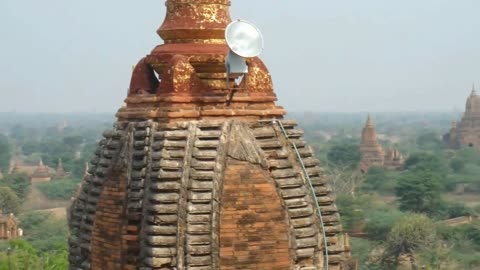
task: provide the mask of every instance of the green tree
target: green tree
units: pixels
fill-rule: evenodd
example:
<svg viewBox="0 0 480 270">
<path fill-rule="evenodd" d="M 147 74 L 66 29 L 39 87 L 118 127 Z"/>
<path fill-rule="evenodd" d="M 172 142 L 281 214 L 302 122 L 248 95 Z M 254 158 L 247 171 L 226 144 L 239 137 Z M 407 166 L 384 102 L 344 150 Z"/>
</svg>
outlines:
<svg viewBox="0 0 480 270">
<path fill-rule="evenodd" d="M 13 126 L 10 131 L 10 136 L 19 142 L 21 142 L 27 138 L 30 136 L 28 136 L 29 132 L 23 125 L 18 124 L 14 126 Z"/>
<path fill-rule="evenodd" d="M 338 144 L 333 146 L 327 154 L 328 160 L 338 166 L 343 166 L 351 168 L 355 168 L 358 164 L 361 159 L 361 154 L 358 145 L 352 144 Z"/>
<path fill-rule="evenodd" d="M 84 142 L 84 138 L 82 136 L 78 136 L 78 135 L 76 136 L 68 136 L 63 138 L 63 142 L 68 145 L 71 149 L 76 149 Z"/>
<path fill-rule="evenodd" d="M 68 230 L 66 218 L 56 218 L 49 213 L 41 212 L 30 212 L 19 216 L 20 226 L 25 231 L 24 239 L 28 241 L 32 244 L 32 246 L 40 252 L 49 252 L 63 250 L 67 250 L 67 242 Z"/>
<path fill-rule="evenodd" d="M 411 214 L 401 219 L 397 224 L 395 224 L 387 237 L 384 253 L 382 257 L 382 265 L 388 268 L 384 269 L 394 269 L 398 266 L 400 255 L 407 255 L 414 270 L 418 269 L 416 254 L 416 252 L 428 247 L 433 246 L 436 241 L 435 225 L 429 218 L 423 215 L 415 214 Z"/>
<path fill-rule="evenodd" d="M 336 202 L 339 209 L 340 214 L 342 218 L 341 220 L 342 224 L 346 230 L 351 231 L 357 229 L 356 227 L 362 224 L 364 220 L 364 211 L 362 210 L 362 206 L 367 203 L 363 198 L 355 198 L 351 196 L 346 195 L 338 196 Z"/>
<path fill-rule="evenodd" d="M 52 200 L 70 200 L 71 197 L 73 197 L 81 181 L 68 180 L 62 179 L 57 179 L 57 180 L 45 183 L 42 183 L 37 186 L 40 191 L 47 197 Z"/>
<path fill-rule="evenodd" d="M 372 252 L 375 252 L 376 245 L 370 241 L 366 239 L 360 238 L 355 238 L 351 237 L 351 247 L 353 258 L 358 261 L 359 270 L 382 270 L 379 266 L 370 264 L 372 263 L 371 256 Z M 358 269 L 354 267 L 346 268 L 347 269 Z"/>
<path fill-rule="evenodd" d="M 464 163 L 466 163 L 480 165 L 480 151 L 474 148 L 465 148 L 458 150 L 456 153 L 455 158 L 457 158 L 464 161 Z"/>
<path fill-rule="evenodd" d="M 6 186 L 12 189 L 17 196 L 21 201 L 25 201 L 30 191 L 31 182 L 28 176 L 27 176 L 23 174 L 17 174 L 13 175 L 9 175 L 5 177 L 5 179 L 0 180 L 0 186 Z"/>
<path fill-rule="evenodd" d="M 422 175 L 422 172 L 430 172 L 432 176 L 433 174 L 441 190 L 444 190 L 452 184 L 448 182 L 447 174 L 448 176 L 448 165 L 446 159 L 443 155 L 439 154 L 434 154 L 426 152 L 420 152 L 411 155 L 405 162 L 405 169 L 412 173 L 408 176 L 412 177 L 415 175 Z"/>
<path fill-rule="evenodd" d="M 12 270 L 16 269 L 21 270 L 35 270 L 39 269 L 46 270 L 59 270 L 68 269 L 68 254 L 66 249 L 46 252 L 40 252 L 26 240 L 22 239 L 16 239 L 8 242 L 9 252 L 0 252 L 0 270 Z"/>
<path fill-rule="evenodd" d="M 400 204 L 400 210 L 405 211 L 409 211 L 421 213 L 426 213 L 433 215 L 436 208 L 436 204 L 440 202 L 440 194 L 441 186 L 440 184 L 441 180 L 438 174 L 430 171 L 418 170 L 405 172 L 397 181 L 397 185 L 395 191 L 397 199 Z"/>
<path fill-rule="evenodd" d="M 446 174 L 446 167 L 445 161 L 438 156 L 430 153 L 424 152 L 418 152 L 420 153 L 415 153 L 410 156 L 405 162 L 405 169 L 414 170 L 412 169 L 423 170 L 433 171 L 439 173 Z"/>
<path fill-rule="evenodd" d="M 0 270 L 23 269 L 27 270 L 42 269 L 38 267 L 42 267 L 39 263 L 39 258 L 37 254 L 37 250 L 30 244 L 26 241 L 21 239 L 17 239 L 9 242 L 9 249 L 7 254 L 3 253 L 2 255 L 0 252 Z"/>
<path fill-rule="evenodd" d="M 40 147 L 39 146 L 39 142 L 37 141 L 28 141 L 24 143 L 21 148 L 24 155 L 31 155 L 31 154 L 39 152 Z"/>
<path fill-rule="evenodd" d="M 2 210 L 2 212 L 7 214 L 11 213 L 16 214 L 19 212 L 21 206 L 21 202 L 20 200 L 12 190 L 8 187 L 0 187 L 0 210 Z"/>
<path fill-rule="evenodd" d="M 428 248 L 423 249 L 419 254 L 419 256 L 423 262 L 422 264 L 425 265 L 425 264 L 430 267 L 425 269 L 438 270 L 449 269 L 453 269 L 451 265 L 452 261 L 451 255 L 452 253 L 452 247 L 442 243 L 438 243 Z"/>
<path fill-rule="evenodd" d="M 436 133 L 436 132 L 431 131 L 419 135 L 416 140 L 416 142 L 419 148 L 423 150 L 428 150 L 437 151 L 442 150 L 446 147 L 445 146 L 441 138 L 441 135 Z"/>
<path fill-rule="evenodd" d="M 11 147 L 9 143 L 8 138 L 4 135 L 0 134 L 0 170 L 4 172 L 8 170 L 10 164 L 11 156 Z"/>
<path fill-rule="evenodd" d="M 464 203 L 458 202 L 439 201 L 436 205 L 435 210 L 434 216 L 439 219 L 447 219 L 459 217 L 464 216 L 471 216 L 475 214 L 474 210 L 466 206 Z"/>
<path fill-rule="evenodd" d="M 368 214 L 367 221 L 365 228 L 365 230 L 368 234 L 370 239 L 378 241 L 385 241 L 388 234 L 396 223 L 403 218 L 406 214 L 402 212 L 397 210 L 385 209 L 386 210 L 375 211 Z"/>
<path fill-rule="evenodd" d="M 450 161 L 450 166 L 455 173 L 460 173 L 465 167 L 465 161 L 459 158 L 455 158 Z"/>
<path fill-rule="evenodd" d="M 383 183 L 387 180 L 387 173 L 385 168 L 376 166 L 372 166 L 374 167 L 369 168 L 368 172 L 367 172 L 365 180 L 363 184 L 362 189 L 366 191 L 374 191 L 378 190 Z"/>
<path fill-rule="evenodd" d="M 455 227 L 443 227 L 442 229 L 443 237 L 447 240 L 454 241 L 455 244 L 460 245 L 460 242 L 468 240 L 472 242 L 476 247 L 477 250 L 480 250 L 480 223 L 474 223 L 472 224 L 466 224 Z"/>
</svg>

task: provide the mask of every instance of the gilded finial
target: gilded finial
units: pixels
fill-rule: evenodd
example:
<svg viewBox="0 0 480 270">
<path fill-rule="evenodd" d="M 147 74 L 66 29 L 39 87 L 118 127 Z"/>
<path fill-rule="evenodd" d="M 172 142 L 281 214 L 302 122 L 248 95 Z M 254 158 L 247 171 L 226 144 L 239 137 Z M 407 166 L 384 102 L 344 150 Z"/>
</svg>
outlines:
<svg viewBox="0 0 480 270">
<path fill-rule="evenodd" d="M 229 7 L 230 9 L 230 0 L 206 0 L 202 1 L 194 0 L 166 0 L 167 13 L 163 23 L 157 32 L 165 43 L 211 43 L 224 44 L 224 32 L 226 27 L 231 21 Z"/>
</svg>

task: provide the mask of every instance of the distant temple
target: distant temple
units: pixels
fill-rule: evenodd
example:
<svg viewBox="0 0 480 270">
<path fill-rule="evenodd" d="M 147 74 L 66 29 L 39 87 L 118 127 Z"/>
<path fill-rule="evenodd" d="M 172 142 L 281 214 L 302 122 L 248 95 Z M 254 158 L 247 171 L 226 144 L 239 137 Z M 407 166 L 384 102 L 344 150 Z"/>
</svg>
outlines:
<svg viewBox="0 0 480 270">
<path fill-rule="evenodd" d="M 450 148 L 455 149 L 462 147 L 473 147 L 480 150 L 480 96 L 476 92 L 474 85 L 470 95 L 467 99 L 465 112 L 463 116 L 459 122 L 454 122 L 449 132 L 443 136 L 444 141 L 448 144 Z"/>
<path fill-rule="evenodd" d="M 57 168 L 56 172 L 56 176 L 58 177 L 62 177 L 66 175 L 66 173 L 63 167 L 63 164 L 62 159 L 59 159 Z"/>
<path fill-rule="evenodd" d="M 25 174 L 30 178 L 32 183 L 37 183 L 48 182 L 54 179 L 61 179 L 66 178 L 71 176 L 71 173 L 65 171 L 63 164 L 61 159 L 59 159 L 57 168 L 55 169 L 51 168 L 44 164 L 41 158 L 36 165 L 28 165 L 24 164 L 19 160 L 15 160 L 13 163 L 9 174 Z"/>
<path fill-rule="evenodd" d="M 394 149 L 388 149 L 386 152 L 384 162 L 384 167 L 390 169 L 399 169 L 403 168 L 405 162 L 405 158 L 404 157 L 398 150 L 399 149 L 392 148 Z"/>
<path fill-rule="evenodd" d="M 22 235 L 22 231 L 21 230 L 17 228 L 17 220 L 13 214 L 11 214 L 3 215 L 2 211 L 0 209 L 0 240 L 10 240 L 18 237 Z"/>
<path fill-rule="evenodd" d="M 82 184 L 81 189 L 69 211 L 69 224 L 71 235 L 69 242 L 70 269 L 105 269 L 200 270 L 239 269 L 284 270 L 299 269 L 333 270 L 346 269 L 343 264 L 351 257 L 348 236 L 344 236 L 334 196 L 311 149 L 303 139 L 303 132 L 297 128 L 296 122 L 284 120 L 285 110 L 277 104 L 270 73 L 259 57 L 246 58 L 248 73 L 239 84 L 227 79 L 226 60 L 229 49 L 225 41 L 225 28 L 230 22 L 230 0 L 167 0 L 165 21 L 158 32 L 164 41 L 134 67 L 126 104 L 117 112 L 117 121 L 112 130 L 105 132 Z"/>
<path fill-rule="evenodd" d="M 360 151 L 362 156 L 359 167 L 361 171 L 366 173 L 370 167 L 375 166 L 384 167 L 390 169 L 398 169 L 403 167 L 404 163 L 404 158 L 400 152 L 396 149 L 388 149 L 385 152 L 382 146 L 378 141 L 376 130 L 370 115 L 369 115 L 365 126 L 362 131 L 362 134 L 360 146 Z"/>
<path fill-rule="evenodd" d="M 16 159 L 11 163 L 11 167 L 9 171 L 9 174 L 24 174 L 29 176 L 29 177 L 34 173 L 37 168 L 37 165 L 29 165 L 22 163 L 24 162 L 18 159 Z"/>
<path fill-rule="evenodd" d="M 65 120 L 61 123 L 57 124 L 56 129 L 59 132 L 64 132 L 66 128 L 70 127 L 69 126 L 68 122 Z"/>
<path fill-rule="evenodd" d="M 48 167 L 44 165 L 43 161 L 41 158 L 34 172 L 31 176 L 31 180 L 32 184 L 35 183 L 48 182 L 52 179 L 51 174 Z"/>
<path fill-rule="evenodd" d="M 71 173 L 65 171 L 65 169 L 64 169 L 62 160 L 61 157 L 58 161 L 57 170 L 56 168 L 55 176 L 53 176 L 57 179 L 63 179 L 67 178 L 71 176 Z"/>
</svg>

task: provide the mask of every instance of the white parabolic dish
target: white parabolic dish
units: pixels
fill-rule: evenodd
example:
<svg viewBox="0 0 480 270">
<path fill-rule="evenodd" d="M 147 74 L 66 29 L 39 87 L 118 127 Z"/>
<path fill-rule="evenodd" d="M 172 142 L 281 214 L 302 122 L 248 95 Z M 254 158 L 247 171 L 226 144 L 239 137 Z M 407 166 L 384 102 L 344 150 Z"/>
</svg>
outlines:
<svg viewBox="0 0 480 270">
<path fill-rule="evenodd" d="M 232 52 L 242 57 L 249 58 L 259 56 L 263 49 L 263 38 L 261 33 L 259 29 L 254 25 L 246 21 L 240 20 L 236 20 L 228 25 L 225 32 L 225 38 L 228 45 Z"/>
</svg>

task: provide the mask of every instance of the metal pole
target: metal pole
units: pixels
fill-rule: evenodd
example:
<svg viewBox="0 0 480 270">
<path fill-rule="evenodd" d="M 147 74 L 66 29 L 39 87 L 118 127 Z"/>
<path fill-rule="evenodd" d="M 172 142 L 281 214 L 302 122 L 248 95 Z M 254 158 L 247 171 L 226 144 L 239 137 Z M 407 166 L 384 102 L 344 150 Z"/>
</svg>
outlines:
<svg viewBox="0 0 480 270">
<path fill-rule="evenodd" d="M 8 269 L 12 269 L 11 264 L 10 257 L 11 253 L 11 249 L 9 246 L 7 249 L 7 259 Z"/>
</svg>

